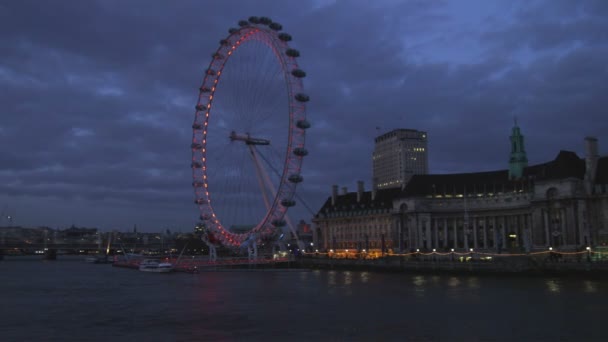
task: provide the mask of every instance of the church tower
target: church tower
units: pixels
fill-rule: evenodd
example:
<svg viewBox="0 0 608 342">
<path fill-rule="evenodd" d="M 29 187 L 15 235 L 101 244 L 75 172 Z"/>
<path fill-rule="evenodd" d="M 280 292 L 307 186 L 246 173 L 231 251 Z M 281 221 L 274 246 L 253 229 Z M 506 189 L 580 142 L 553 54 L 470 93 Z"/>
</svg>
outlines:
<svg viewBox="0 0 608 342">
<path fill-rule="evenodd" d="M 520 179 L 523 175 L 523 171 L 526 166 L 527 168 L 528 162 L 524 146 L 524 136 L 521 134 L 520 129 L 517 125 L 517 121 L 515 119 L 515 124 L 512 130 L 512 135 L 510 136 L 511 146 L 511 153 L 509 163 L 509 179 L 512 180 Z"/>
</svg>

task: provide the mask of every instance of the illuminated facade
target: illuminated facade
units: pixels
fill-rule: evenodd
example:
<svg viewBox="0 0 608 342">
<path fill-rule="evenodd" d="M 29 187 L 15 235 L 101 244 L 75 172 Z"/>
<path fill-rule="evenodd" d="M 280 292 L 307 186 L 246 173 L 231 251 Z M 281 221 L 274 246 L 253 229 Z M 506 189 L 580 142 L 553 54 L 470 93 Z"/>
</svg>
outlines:
<svg viewBox="0 0 608 342">
<path fill-rule="evenodd" d="M 361 185 L 358 192 L 337 195 L 337 186 L 314 218 L 317 245 L 324 250 L 351 248 L 361 250 L 367 245 L 371 249 L 382 249 L 382 239 L 386 250 L 412 251 L 418 249 L 424 251 L 475 250 L 523 252 L 537 250 L 545 250 L 550 247 L 562 250 L 579 250 L 588 246 L 608 246 L 608 156 L 602 157 L 598 155 L 597 138 L 586 138 L 586 156 L 581 158 L 571 151 L 560 151 L 555 159 L 546 163 L 530 166 L 522 166 L 521 173 L 513 175 L 512 169 L 488 172 L 433 175 L 414 175 L 405 187 L 364 192 Z"/>
<path fill-rule="evenodd" d="M 375 146 L 372 158 L 373 164 L 373 184 L 377 189 L 396 188 L 403 187 L 414 174 L 428 174 L 428 160 L 427 133 L 420 131 L 409 129 L 397 129 L 379 136 L 375 138 Z"/>
</svg>

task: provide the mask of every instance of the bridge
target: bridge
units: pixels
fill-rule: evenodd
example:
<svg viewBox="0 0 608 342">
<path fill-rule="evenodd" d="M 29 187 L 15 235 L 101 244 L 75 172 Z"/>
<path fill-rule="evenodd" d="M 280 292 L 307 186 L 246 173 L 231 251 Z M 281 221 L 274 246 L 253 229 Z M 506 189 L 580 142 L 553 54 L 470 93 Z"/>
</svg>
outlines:
<svg viewBox="0 0 608 342">
<path fill-rule="evenodd" d="M 145 242 L 122 244 L 118 241 L 111 245 L 107 240 L 89 241 L 69 241 L 64 240 L 60 241 L 33 241 L 13 239 L 6 240 L 0 240 L 0 261 L 5 255 L 26 254 L 38 254 L 42 255 L 47 259 L 56 259 L 57 253 L 74 254 L 89 254 L 93 252 L 99 252 L 110 255 L 124 251 L 159 251 L 174 250 L 174 243 L 167 244 L 158 242 L 149 243 Z"/>
</svg>

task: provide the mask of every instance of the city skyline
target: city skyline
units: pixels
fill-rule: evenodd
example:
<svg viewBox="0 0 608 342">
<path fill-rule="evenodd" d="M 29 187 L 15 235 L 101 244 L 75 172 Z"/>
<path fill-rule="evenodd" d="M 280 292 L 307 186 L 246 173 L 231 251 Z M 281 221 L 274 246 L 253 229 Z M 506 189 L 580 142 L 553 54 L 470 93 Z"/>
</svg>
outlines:
<svg viewBox="0 0 608 342">
<path fill-rule="evenodd" d="M 191 185 L 191 129 L 198 86 L 214 50 L 237 22 L 252 15 L 266 15 L 283 25 L 283 30 L 293 36 L 292 45 L 302 53 L 299 62 L 308 75 L 303 84 L 311 99 L 307 116 L 312 126 L 307 135 L 308 155 L 303 166 L 304 181 L 297 193 L 316 211 L 330 195 L 333 183 L 355 190 L 357 180 L 364 180 L 368 191 L 371 187 L 373 138 L 381 133 L 404 127 L 429 132 L 429 173 L 451 173 L 506 169 L 509 161 L 509 135 L 515 116 L 526 139 L 526 150 L 530 165 L 552 160 L 560 150 L 570 150 L 584 156 L 584 136 L 597 136 L 601 155 L 606 155 L 608 72 L 604 59 L 608 52 L 608 38 L 600 33 L 608 30 L 608 3 L 601 1 L 516 1 L 377 2 L 352 1 L 181 2 L 177 5 L 137 2 L 124 3 L 67 1 L 51 4 L 24 1 L 0 5 L 0 36 L 3 40 L 0 63 L 0 100 L 4 112 L 0 127 L 0 209 L 13 216 L 17 225 L 84 226 L 105 229 L 139 227 L 147 232 L 180 227 L 194 227 L 198 214 Z M 310 215 L 298 204 L 293 220 L 310 219 Z"/>
</svg>

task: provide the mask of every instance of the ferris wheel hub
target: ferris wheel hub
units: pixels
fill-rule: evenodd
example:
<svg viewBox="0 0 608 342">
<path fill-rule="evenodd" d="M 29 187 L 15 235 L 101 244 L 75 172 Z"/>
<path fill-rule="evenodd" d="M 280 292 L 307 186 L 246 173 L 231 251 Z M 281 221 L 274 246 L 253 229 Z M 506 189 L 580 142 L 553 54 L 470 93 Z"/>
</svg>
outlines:
<svg viewBox="0 0 608 342">
<path fill-rule="evenodd" d="M 235 141 L 241 141 L 245 142 L 246 145 L 270 145 L 270 140 L 267 139 L 251 137 L 252 136 L 248 133 L 241 135 L 238 134 L 234 131 L 232 131 L 229 137 L 232 142 Z"/>
</svg>

